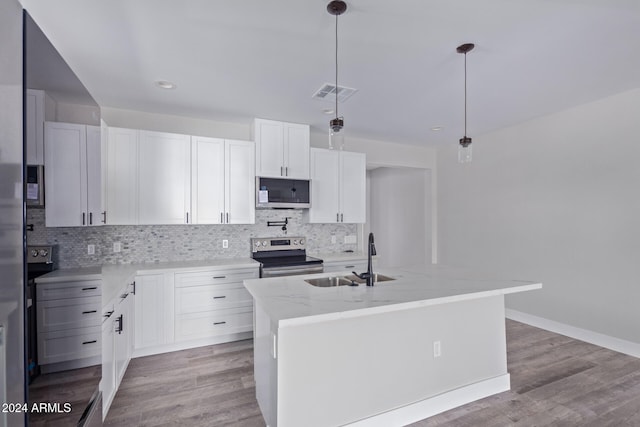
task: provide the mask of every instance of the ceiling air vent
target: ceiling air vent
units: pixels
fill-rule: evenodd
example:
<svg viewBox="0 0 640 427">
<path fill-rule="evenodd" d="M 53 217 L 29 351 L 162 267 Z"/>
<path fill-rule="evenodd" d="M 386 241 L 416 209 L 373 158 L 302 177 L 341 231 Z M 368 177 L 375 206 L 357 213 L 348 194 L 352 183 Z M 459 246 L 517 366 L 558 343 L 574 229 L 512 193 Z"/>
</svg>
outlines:
<svg viewBox="0 0 640 427">
<path fill-rule="evenodd" d="M 335 84 L 326 83 L 312 95 L 312 98 L 326 101 L 335 102 L 336 86 Z M 337 86 L 338 102 L 344 102 L 354 94 L 358 89 L 351 88 L 342 86 Z"/>
</svg>

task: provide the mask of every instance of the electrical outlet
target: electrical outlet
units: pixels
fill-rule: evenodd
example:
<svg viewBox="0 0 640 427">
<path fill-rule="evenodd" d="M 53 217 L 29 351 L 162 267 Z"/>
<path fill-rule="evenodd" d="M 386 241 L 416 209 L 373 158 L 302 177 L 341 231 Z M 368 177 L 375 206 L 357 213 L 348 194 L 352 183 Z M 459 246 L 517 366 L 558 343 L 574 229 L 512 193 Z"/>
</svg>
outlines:
<svg viewBox="0 0 640 427">
<path fill-rule="evenodd" d="M 94 255 L 95 253 L 95 245 L 91 244 L 89 244 L 87 248 L 87 251 L 88 255 Z"/>
<path fill-rule="evenodd" d="M 222 247 L 225 249 L 229 247 L 229 241 L 227 239 L 223 239 L 222 242 Z"/>
<path fill-rule="evenodd" d="M 114 242 L 113 247 L 113 252 L 116 253 L 121 252 L 121 242 Z"/>
<path fill-rule="evenodd" d="M 433 357 L 436 358 L 437 358 L 441 356 L 441 342 L 439 341 L 434 341 L 433 344 Z"/>
<path fill-rule="evenodd" d="M 337 239 L 335 235 L 331 235 L 331 242 L 332 244 L 336 244 L 337 240 Z"/>
</svg>

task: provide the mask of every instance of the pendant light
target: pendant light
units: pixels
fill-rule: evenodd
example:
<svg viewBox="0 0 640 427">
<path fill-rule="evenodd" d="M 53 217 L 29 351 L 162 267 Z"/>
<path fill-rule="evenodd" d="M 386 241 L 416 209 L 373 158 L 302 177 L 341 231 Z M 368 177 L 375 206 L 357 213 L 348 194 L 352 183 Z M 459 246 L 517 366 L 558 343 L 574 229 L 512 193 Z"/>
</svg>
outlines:
<svg viewBox="0 0 640 427">
<path fill-rule="evenodd" d="M 330 14 L 335 16 L 335 97 L 335 118 L 329 121 L 329 148 L 332 149 L 337 148 L 341 150 L 344 148 L 344 119 L 338 115 L 338 32 L 338 16 L 342 14 L 346 11 L 347 7 L 346 2 L 338 0 L 332 0 L 327 6 L 327 10 Z"/>
<path fill-rule="evenodd" d="M 459 163 L 468 163 L 472 161 L 472 138 L 467 137 L 467 74 L 466 55 L 476 46 L 472 43 L 466 43 L 457 47 L 457 52 L 464 54 L 464 120 L 464 136 L 459 140 L 458 155 L 458 159 Z"/>
</svg>

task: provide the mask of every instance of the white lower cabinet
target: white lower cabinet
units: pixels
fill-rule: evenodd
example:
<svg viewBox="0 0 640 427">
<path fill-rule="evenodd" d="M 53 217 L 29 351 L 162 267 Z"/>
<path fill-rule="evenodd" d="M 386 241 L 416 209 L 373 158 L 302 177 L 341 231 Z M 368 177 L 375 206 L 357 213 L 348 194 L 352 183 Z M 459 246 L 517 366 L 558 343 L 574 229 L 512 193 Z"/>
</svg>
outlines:
<svg viewBox="0 0 640 427">
<path fill-rule="evenodd" d="M 170 329 L 172 322 L 168 322 L 173 315 L 172 282 L 165 280 L 165 274 L 139 275 L 135 280 L 135 347 L 136 351 L 148 348 L 161 346 L 172 342 L 172 335 Z"/>
<path fill-rule="evenodd" d="M 175 274 L 175 286 L 176 316 L 175 331 L 176 341 L 181 341 L 246 332 L 250 332 L 253 327 L 253 299 L 244 287 L 242 281 L 246 279 L 257 278 L 259 274 L 256 268 L 249 269 L 222 271 L 216 270 Z"/>
<path fill-rule="evenodd" d="M 132 281 L 124 286 L 113 300 L 109 302 L 103 310 L 102 339 L 102 376 L 100 388 L 103 396 L 103 419 L 105 418 L 117 390 L 121 382 L 133 352 L 134 320 L 133 312 L 134 306 L 134 282 Z"/>
<path fill-rule="evenodd" d="M 54 372 L 67 369 L 94 365 L 99 362 L 101 351 L 101 280 L 84 280 L 53 283 L 37 284 L 36 290 L 37 298 L 38 360 L 44 373 Z"/>
<path fill-rule="evenodd" d="M 354 271 L 358 273 L 361 273 L 366 271 L 368 267 L 368 262 L 366 258 L 362 259 L 358 259 L 342 261 L 325 261 L 323 264 L 324 272 L 334 272 L 339 273 L 350 274 Z"/>
</svg>

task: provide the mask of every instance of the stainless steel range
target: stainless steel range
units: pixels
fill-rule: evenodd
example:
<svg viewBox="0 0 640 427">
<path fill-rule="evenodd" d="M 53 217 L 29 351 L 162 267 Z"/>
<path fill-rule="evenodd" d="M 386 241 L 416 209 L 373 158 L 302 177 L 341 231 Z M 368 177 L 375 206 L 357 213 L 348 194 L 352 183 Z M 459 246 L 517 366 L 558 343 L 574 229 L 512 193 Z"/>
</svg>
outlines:
<svg viewBox="0 0 640 427">
<path fill-rule="evenodd" d="M 28 365 L 27 367 L 29 382 L 40 373 L 37 358 L 37 332 L 36 309 L 37 305 L 36 296 L 36 288 L 35 279 L 45 274 L 55 270 L 57 267 L 57 246 L 45 245 L 43 246 L 27 246 L 27 285 L 26 289 L 27 307 L 27 351 Z"/>
<path fill-rule="evenodd" d="M 277 237 L 273 238 L 251 238 L 252 258 L 261 263 L 260 272 L 260 277 L 263 278 L 318 273 L 323 272 L 323 260 L 318 258 L 311 257 L 306 255 L 306 239 L 303 237 Z"/>
</svg>

